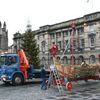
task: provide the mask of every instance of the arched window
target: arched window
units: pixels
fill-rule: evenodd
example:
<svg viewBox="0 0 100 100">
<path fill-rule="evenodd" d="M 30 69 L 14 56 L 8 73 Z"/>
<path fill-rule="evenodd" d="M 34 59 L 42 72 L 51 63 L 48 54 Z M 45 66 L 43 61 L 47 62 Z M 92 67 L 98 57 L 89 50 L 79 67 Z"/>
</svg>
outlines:
<svg viewBox="0 0 100 100">
<path fill-rule="evenodd" d="M 74 57 L 71 56 L 70 60 L 70 64 L 75 64 L 75 57 L 73 56 Z"/>
<path fill-rule="evenodd" d="M 78 64 L 79 63 L 80 64 L 84 61 L 84 57 L 83 56 L 79 56 Z"/>
<path fill-rule="evenodd" d="M 91 55 L 90 58 L 90 63 L 95 63 L 95 59 L 96 60 L 94 55 Z"/>
<path fill-rule="evenodd" d="M 60 57 L 58 55 L 57 60 L 58 61 L 60 61 Z"/>
<path fill-rule="evenodd" d="M 66 56 L 63 57 L 63 62 L 64 64 L 68 64 L 68 60 Z"/>
</svg>

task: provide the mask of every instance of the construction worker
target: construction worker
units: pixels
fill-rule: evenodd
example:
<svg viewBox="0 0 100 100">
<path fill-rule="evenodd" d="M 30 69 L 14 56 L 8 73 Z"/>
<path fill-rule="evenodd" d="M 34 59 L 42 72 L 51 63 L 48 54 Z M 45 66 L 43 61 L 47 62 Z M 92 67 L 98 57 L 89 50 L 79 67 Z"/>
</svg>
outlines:
<svg viewBox="0 0 100 100">
<path fill-rule="evenodd" d="M 47 89 L 46 82 L 46 72 L 44 66 L 44 64 L 41 69 L 41 80 L 42 78 L 41 88 L 42 90 L 46 90 Z"/>
<path fill-rule="evenodd" d="M 81 63 L 82 68 L 83 67 L 87 67 L 88 64 L 87 64 L 85 60 Z"/>
</svg>

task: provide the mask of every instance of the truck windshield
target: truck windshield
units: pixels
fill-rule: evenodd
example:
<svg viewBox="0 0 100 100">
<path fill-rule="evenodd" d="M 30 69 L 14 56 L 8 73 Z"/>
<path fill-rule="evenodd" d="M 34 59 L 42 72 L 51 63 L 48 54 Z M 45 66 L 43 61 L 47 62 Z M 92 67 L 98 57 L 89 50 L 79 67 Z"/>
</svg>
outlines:
<svg viewBox="0 0 100 100">
<path fill-rule="evenodd" d="M 4 56 L 0 56 L 0 67 L 5 64 L 5 63 L 6 59 L 5 61 L 6 57 Z"/>
<path fill-rule="evenodd" d="M 16 57 L 14 56 L 0 56 L 0 67 L 3 65 L 9 65 L 7 66 L 14 64 L 16 64 Z"/>
</svg>

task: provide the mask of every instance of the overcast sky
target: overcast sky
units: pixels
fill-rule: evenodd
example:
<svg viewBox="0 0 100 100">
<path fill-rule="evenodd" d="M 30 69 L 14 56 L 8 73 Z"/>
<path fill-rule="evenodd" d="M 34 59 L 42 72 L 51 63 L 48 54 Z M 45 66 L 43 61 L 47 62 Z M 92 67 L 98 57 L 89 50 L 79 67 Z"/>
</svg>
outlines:
<svg viewBox="0 0 100 100">
<path fill-rule="evenodd" d="M 12 43 L 13 45 L 12 37 L 13 39 L 13 34 L 14 34 L 19 31 L 20 32 L 24 32 L 26 30 L 26 26 L 29 19 L 32 26 L 32 30 L 36 30 L 39 29 L 40 26 L 43 26 L 49 24 L 53 24 L 69 20 L 75 18 L 81 17 L 86 14 L 91 13 L 98 11 L 100 11 L 100 0 L 89 0 L 89 2 L 87 3 L 88 0 L 0 0 L 0 20 L 3 24 L 4 20 L 6 22 L 9 36 L 9 47 Z"/>
</svg>

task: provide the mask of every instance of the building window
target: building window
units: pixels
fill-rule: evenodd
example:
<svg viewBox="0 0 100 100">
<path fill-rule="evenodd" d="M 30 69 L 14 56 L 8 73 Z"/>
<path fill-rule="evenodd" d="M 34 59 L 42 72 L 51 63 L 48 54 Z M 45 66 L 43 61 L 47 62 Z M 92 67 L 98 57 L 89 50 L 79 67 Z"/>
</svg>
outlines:
<svg viewBox="0 0 100 100">
<path fill-rule="evenodd" d="M 65 40 L 64 43 L 63 50 L 64 48 L 65 53 L 69 52 L 67 51 L 69 47 L 68 40 Z M 66 52 L 65 50 L 66 48 Z"/>
<path fill-rule="evenodd" d="M 84 61 L 84 57 L 83 56 L 79 56 L 78 64 L 79 63 L 80 64 Z"/>
<path fill-rule="evenodd" d="M 61 41 L 59 41 L 58 44 L 58 50 L 61 50 Z"/>
<path fill-rule="evenodd" d="M 43 33 L 43 36 L 42 34 L 44 40 L 45 36 Z"/>
<path fill-rule="evenodd" d="M 41 48 L 42 52 L 45 52 L 45 49 L 46 43 L 47 42 L 43 41 L 41 43 Z"/>
<path fill-rule="evenodd" d="M 67 57 L 64 57 L 63 59 L 63 63 L 66 64 L 68 64 L 68 60 Z"/>
<path fill-rule="evenodd" d="M 69 45 L 68 44 L 68 40 L 65 41 L 65 46 Z"/>
<path fill-rule="evenodd" d="M 72 35 L 72 30 L 69 30 L 70 36 Z"/>
<path fill-rule="evenodd" d="M 92 36 L 91 35 L 90 42 L 90 46 L 95 46 L 95 38 Z"/>
<path fill-rule="evenodd" d="M 75 57 L 73 56 L 71 56 L 70 60 L 70 64 L 75 64 Z"/>
<path fill-rule="evenodd" d="M 83 52 L 83 51 L 85 47 L 85 40 L 84 39 L 80 39 L 78 45 L 78 51 Z"/>
<path fill-rule="evenodd" d="M 85 43 L 84 39 L 80 39 L 80 47 L 83 48 L 85 47 Z"/>
<path fill-rule="evenodd" d="M 55 37 L 54 33 L 50 35 L 50 38 L 52 39 L 56 38 Z"/>
<path fill-rule="evenodd" d="M 68 31 L 64 32 L 66 33 L 66 36 L 68 36 Z"/>
<path fill-rule="evenodd" d="M 63 31 L 64 37 L 68 36 L 68 31 L 64 31 L 64 33 Z"/>
<path fill-rule="evenodd" d="M 78 34 L 80 35 L 84 33 L 84 29 L 85 28 L 81 27 L 77 29 Z"/>
<path fill-rule="evenodd" d="M 61 32 L 57 33 L 56 32 L 56 37 L 59 38 L 61 37 Z"/>
<path fill-rule="evenodd" d="M 94 24 L 90 24 L 92 25 L 89 25 L 89 31 L 92 32 L 94 31 Z"/>
<path fill-rule="evenodd" d="M 95 59 L 96 60 L 94 55 L 91 55 L 90 58 L 90 63 L 95 63 Z"/>
</svg>

